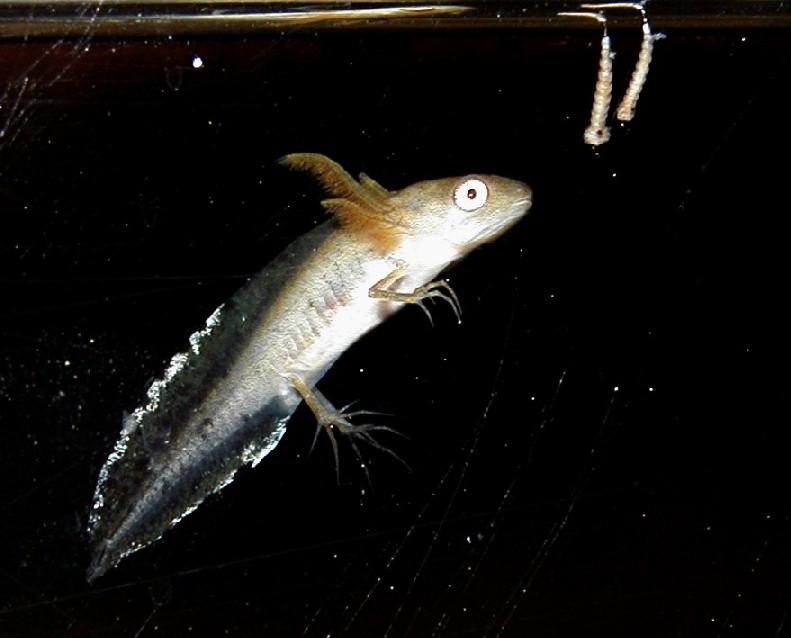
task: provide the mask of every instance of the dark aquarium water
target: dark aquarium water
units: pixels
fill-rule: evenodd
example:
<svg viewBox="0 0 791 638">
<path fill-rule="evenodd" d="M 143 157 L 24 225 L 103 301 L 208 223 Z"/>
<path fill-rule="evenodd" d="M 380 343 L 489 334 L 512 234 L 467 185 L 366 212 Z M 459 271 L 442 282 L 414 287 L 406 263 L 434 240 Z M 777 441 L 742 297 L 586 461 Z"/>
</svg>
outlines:
<svg viewBox="0 0 791 638">
<path fill-rule="evenodd" d="M 0 9 L 0 635 L 5 637 L 172 636 L 533 636 L 791 636 L 791 467 L 787 442 L 788 232 L 791 114 L 791 16 L 782 3 L 657 3 L 646 6 L 652 30 L 660 33 L 633 121 L 620 124 L 612 115 L 629 82 L 643 39 L 639 10 L 611 8 L 605 11 L 614 57 L 609 142 L 591 148 L 586 142 L 603 29 L 593 17 L 555 17 L 558 11 L 591 11 L 573 3 L 429 4 L 342 3 L 4 3 Z M 408 307 L 352 346 L 318 385 L 338 406 L 354 401 L 404 436 L 377 434 L 410 468 L 372 447 L 361 447 L 365 468 L 341 440 L 339 483 L 331 446 L 323 434 L 311 451 L 316 421 L 301 405 L 276 449 L 152 544 L 89 585 L 87 524 L 99 471 L 116 443 L 124 415 L 143 403 L 146 390 L 214 309 L 291 242 L 325 219 L 322 189 L 308 176 L 278 166 L 277 159 L 292 152 L 318 152 L 395 190 L 421 180 L 480 173 L 501 175 L 531 184 L 533 209 L 514 229 L 444 273 L 462 303 L 461 325 L 445 303 L 432 307 L 433 327 L 418 308 Z"/>
</svg>

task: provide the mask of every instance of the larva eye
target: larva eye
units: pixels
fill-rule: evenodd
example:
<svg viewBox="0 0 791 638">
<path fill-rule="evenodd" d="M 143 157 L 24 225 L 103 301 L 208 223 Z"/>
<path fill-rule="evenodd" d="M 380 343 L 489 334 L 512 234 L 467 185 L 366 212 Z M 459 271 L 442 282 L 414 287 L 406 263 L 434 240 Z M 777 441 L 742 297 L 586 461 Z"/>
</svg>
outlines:
<svg viewBox="0 0 791 638">
<path fill-rule="evenodd" d="M 461 209 L 467 212 L 477 210 L 487 203 L 488 196 L 488 188 L 484 182 L 477 178 L 467 178 L 457 185 L 454 191 L 454 200 L 456 205 Z"/>
</svg>

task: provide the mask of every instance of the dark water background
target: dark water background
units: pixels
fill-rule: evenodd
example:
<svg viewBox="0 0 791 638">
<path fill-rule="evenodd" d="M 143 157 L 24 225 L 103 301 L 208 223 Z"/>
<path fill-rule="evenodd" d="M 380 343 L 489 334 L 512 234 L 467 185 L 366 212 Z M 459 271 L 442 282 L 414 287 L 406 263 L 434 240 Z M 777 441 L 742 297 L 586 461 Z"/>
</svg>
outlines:
<svg viewBox="0 0 791 638">
<path fill-rule="evenodd" d="M 249 37 L 0 41 L 0 436 L 0 636 L 783 636 L 791 632 L 791 473 L 787 440 L 787 230 L 791 101 L 788 31 L 669 31 L 659 44 L 634 123 L 614 128 L 612 141 L 595 152 L 583 144 L 598 56 L 599 31 L 546 30 L 298 33 Z M 524 179 L 536 193 L 531 215 L 507 235 L 449 272 L 465 314 L 459 327 L 446 307 L 437 308 L 433 329 L 418 310 L 409 308 L 353 347 L 320 385 L 332 400 L 395 414 L 387 422 L 410 437 L 390 441 L 413 471 L 370 449 L 371 487 L 346 448 L 338 486 L 326 439 L 308 456 L 314 428 L 309 412 L 300 408 L 279 448 L 149 548 L 136 554 L 91 587 L 84 580 L 88 557 L 84 531 L 97 473 L 118 436 L 122 411 L 136 408 L 147 386 L 216 306 L 290 241 L 322 219 L 319 190 L 307 177 L 278 168 L 276 158 L 293 151 L 318 151 L 395 189 L 428 178 L 482 172 Z M 625 88 L 639 45 L 639 29 L 614 32 L 616 94 Z"/>
</svg>

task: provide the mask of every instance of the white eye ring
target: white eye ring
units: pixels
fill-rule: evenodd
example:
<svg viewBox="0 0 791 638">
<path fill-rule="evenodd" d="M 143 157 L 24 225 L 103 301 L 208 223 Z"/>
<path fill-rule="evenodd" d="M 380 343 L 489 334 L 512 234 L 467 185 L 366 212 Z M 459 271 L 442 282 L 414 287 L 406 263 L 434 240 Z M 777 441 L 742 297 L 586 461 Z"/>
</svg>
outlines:
<svg viewBox="0 0 791 638">
<path fill-rule="evenodd" d="M 455 187 L 453 196 L 456 206 L 461 209 L 468 212 L 476 210 L 480 208 L 486 204 L 488 197 L 488 187 L 481 179 L 475 178 L 466 178 Z"/>
</svg>

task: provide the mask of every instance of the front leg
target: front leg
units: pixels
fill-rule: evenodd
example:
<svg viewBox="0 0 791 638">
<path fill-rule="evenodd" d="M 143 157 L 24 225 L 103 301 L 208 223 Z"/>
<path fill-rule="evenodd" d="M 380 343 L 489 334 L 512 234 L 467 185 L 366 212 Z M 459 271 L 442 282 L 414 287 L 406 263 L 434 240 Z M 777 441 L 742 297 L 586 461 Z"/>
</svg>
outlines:
<svg viewBox="0 0 791 638">
<path fill-rule="evenodd" d="M 368 294 L 372 298 L 418 305 L 424 312 L 433 326 L 433 320 L 429 311 L 424 303 L 425 299 L 435 298 L 442 299 L 448 302 L 453 310 L 459 322 L 461 322 L 461 312 L 460 303 L 456 294 L 447 282 L 443 280 L 439 280 L 427 283 L 409 292 L 399 292 L 388 289 L 397 281 L 407 274 L 408 266 L 403 260 L 398 260 L 394 270 L 370 288 Z"/>
<path fill-rule="evenodd" d="M 319 433 L 323 427 L 330 440 L 333 450 L 336 466 L 336 478 L 339 483 L 339 457 L 338 446 L 333 429 L 337 429 L 339 433 L 348 437 L 355 454 L 360 461 L 370 482 L 367 466 L 363 462 L 362 456 L 356 444 L 355 439 L 363 441 L 376 449 L 389 454 L 409 469 L 405 462 L 391 450 L 385 447 L 374 439 L 370 432 L 378 430 L 401 434 L 388 426 L 369 424 L 352 424 L 349 419 L 355 416 L 366 415 L 375 415 L 380 413 L 363 410 L 347 412 L 348 406 L 339 410 L 333 406 L 330 402 L 317 388 L 308 386 L 301 377 L 293 373 L 288 373 L 283 375 L 299 394 L 313 413 L 317 422 L 316 434 L 313 442 L 314 446 Z"/>
</svg>

